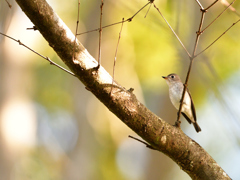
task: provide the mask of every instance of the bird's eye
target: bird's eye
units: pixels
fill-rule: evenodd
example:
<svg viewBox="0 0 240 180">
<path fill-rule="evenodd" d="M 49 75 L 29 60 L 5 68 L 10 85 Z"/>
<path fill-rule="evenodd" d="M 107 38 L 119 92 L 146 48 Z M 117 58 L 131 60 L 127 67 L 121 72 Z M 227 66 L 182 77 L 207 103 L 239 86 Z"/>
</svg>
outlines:
<svg viewBox="0 0 240 180">
<path fill-rule="evenodd" d="M 171 75 L 172 80 L 175 76 L 173 75 Z"/>
</svg>

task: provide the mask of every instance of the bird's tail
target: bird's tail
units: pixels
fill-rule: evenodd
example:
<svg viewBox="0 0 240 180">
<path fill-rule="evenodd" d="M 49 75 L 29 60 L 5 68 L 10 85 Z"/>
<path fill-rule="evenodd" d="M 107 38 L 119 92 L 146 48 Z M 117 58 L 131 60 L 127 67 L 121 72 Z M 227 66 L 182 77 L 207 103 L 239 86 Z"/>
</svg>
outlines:
<svg viewBox="0 0 240 180">
<path fill-rule="evenodd" d="M 201 131 L 201 129 L 199 125 L 198 126 L 197 122 L 194 122 L 193 124 L 196 131 L 199 132 Z"/>
</svg>

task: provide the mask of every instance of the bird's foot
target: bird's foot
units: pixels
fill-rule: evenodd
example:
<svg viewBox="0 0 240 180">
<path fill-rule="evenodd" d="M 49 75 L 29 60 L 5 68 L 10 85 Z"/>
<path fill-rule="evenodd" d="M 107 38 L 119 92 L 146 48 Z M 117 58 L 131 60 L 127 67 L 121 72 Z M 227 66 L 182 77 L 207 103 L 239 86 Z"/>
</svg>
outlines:
<svg viewBox="0 0 240 180">
<path fill-rule="evenodd" d="M 177 120 L 174 125 L 176 127 L 180 128 L 181 121 L 179 120 Z"/>
</svg>

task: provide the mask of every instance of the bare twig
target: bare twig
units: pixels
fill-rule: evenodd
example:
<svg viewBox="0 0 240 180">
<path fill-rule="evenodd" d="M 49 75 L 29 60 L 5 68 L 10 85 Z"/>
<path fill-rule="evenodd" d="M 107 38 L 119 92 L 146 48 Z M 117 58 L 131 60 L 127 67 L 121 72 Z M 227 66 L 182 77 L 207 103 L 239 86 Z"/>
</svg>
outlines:
<svg viewBox="0 0 240 180">
<path fill-rule="evenodd" d="M 55 66 L 59 68 L 73 76 L 75 76 L 75 74 L 59 65 L 54 62 L 49 58 L 42 55 L 32 49 L 24 44 L 19 40 L 17 40 L 7 35 L 0 32 L 0 34 L 19 43 L 19 45 L 21 45 L 28 49 L 34 53 L 50 62 L 50 64 Z"/>
<path fill-rule="evenodd" d="M 200 9 L 204 9 L 200 2 L 197 0 L 195 0 L 200 7 Z"/>
<path fill-rule="evenodd" d="M 34 30 L 34 31 L 38 30 L 36 26 L 31 27 L 33 28 L 27 28 L 27 30 Z"/>
<path fill-rule="evenodd" d="M 220 1 L 223 5 L 228 6 L 229 6 L 229 2 L 226 0 L 222 0 Z M 239 16 L 239 14 L 234 7 L 230 6 L 229 9 L 234 12 Z"/>
<path fill-rule="evenodd" d="M 202 14 L 199 26 L 197 33 L 196 39 L 195 42 L 194 49 L 192 55 L 193 58 L 196 52 L 196 50 L 198 46 L 200 36 L 202 33 L 202 31 L 201 31 L 204 19 L 206 11 L 202 11 Z"/>
<path fill-rule="evenodd" d="M 75 54 L 75 50 L 77 35 L 78 27 L 79 23 L 79 19 L 80 7 L 80 0 L 78 0 L 78 9 L 77 20 L 76 27 L 75 36 L 73 50 L 72 59 L 73 61 L 75 59 L 74 54 Z"/>
<path fill-rule="evenodd" d="M 149 11 L 152 5 L 152 2 L 149 7 L 145 16 L 143 17 L 146 18 Z"/>
<path fill-rule="evenodd" d="M 208 46 L 203 50 L 194 56 L 196 57 L 201 54 L 209 48 L 218 40 L 225 34 L 226 34 L 227 30 L 228 31 L 235 25 L 240 21 L 240 19 L 239 19 L 234 23 L 225 31 L 216 39 Z"/>
<path fill-rule="evenodd" d="M 217 0 L 215 1 L 210 5 L 206 8 L 203 10 L 206 11 L 211 8 L 214 4 L 215 4 L 220 0 Z"/>
<path fill-rule="evenodd" d="M 203 32 L 217 20 L 232 4 L 237 0 L 235 0 L 225 8 L 211 23 L 208 23 L 210 24 L 206 26 L 201 32 L 202 33 Z"/>
<path fill-rule="evenodd" d="M 190 54 L 180 39 L 171 26 L 165 18 L 160 11 L 153 2 L 154 6 L 159 13 L 167 24 L 168 26 L 176 37 L 184 49 L 190 58 L 192 56 Z"/>
<path fill-rule="evenodd" d="M 179 109 L 178 114 L 177 120 L 175 124 L 178 127 L 180 127 L 180 123 L 181 123 L 180 119 L 182 107 L 183 106 L 183 102 L 185 94 L 187 87 L 187 85 L 191 70 L 193 61 L 194 60 L 194 56 L 198 45 L 200 34 L 201 36 L 201 30 L 204 19 L 205 14 L 206 12 L 203 8 L 201 4 L 198 0 L 195 1 L 199 4 L 199 5 L 201 9 L 202 13 L 201 19 L 199 27 L 197 34 L 195 43 L 192 55 L 190 55 L 190 54 L 180 39 L 171 26 L 165 18 L 160 11 L 156 6 L 154 3 L 154 6 L 162 17 L 169 27 L 174 34 L 175 36 L 178 40 L 188 55 L 190 59 L 190 63 L 186 79 L 184 84 L 184 88 L 181 100 Z"/>
<path fill-rule="evenodd" d="M 239 20 L 230 27 L 220 36 L 212 43 L 206 48 L 202 51 L 196 55 L 195 56 L 198 45 L 199 39 L 201 34 L 221 16 L 236 0 L 235 0 L 230 4 L 229 4 L 227 8 L 216 17 L 205 29 L 201 30 L 202 28 L 203 23 L 205 15 L 205 14 L 209 8 L 213 6 L 217 1 L 213 2 L 210 6 L 205 9 L 204 10 L 198 0 L 195 1 L 199 4 L 199 5 L 201 9 L 202 13 L 202 14 L 196 38 L 194 48 L 192 55 L 190 59 L 190 63 L 187 74 L 186 79 L 184 84 L 184 88 L 180 104 L 179 108 L 178 115 L 176 123 L 177 126 L 179 126 L 181 122 L 180 121 L 180 117 L 183 104 L 184 97 L 186 92 L 189 78 L 192 66 L 193 61 L 196 57 L 207 49 L 213 44 L 222 36 L 233 26 L 238 22 L 240 21 L 240 20 Z"/>
<path fill-rule="evenodd" d="M 96 31 L 99 31 L 99 28 L 95 29 L 84 32 L 83 32 L 76 35 L 81 35 L 85 34 Z M 112 26 L 119 24 L 123 23 L 122 22 L 121 20 L 120 22 L 118 22 L 104 26 L 103 25 L 102 29 Z M 124 21 L 124 22 L 128 21 L 128 19 Z"/>
<path fill-rule="evenodd" d="M 146 4 L 141 8 L 132 16 L 124 21 L 125 22 L 131 22 L 134 17 L 142 10 L 148 5 L 152 3 L 150 2 L 149 2 Z M 118 22 L 104 26 L 103 25 L 102 29 L 112 26 L 123 23 L 121 20 L 120 22 Z M 96 31 L 99 31 L 101 29 L 99 28 L 96 29 L 84 32 L 78 34 L 76 35 L 80 35 Z"/>
<path fill-rule="evenodd" d="M 154 150 L 158 150 L 156 149 L 147 143 L 141 140 L 130 135 L 128 137 L 140 142 L 146 145 L 146 147 L 151 149 Z"/>
<path fill-rule="evenodd" d="M 100 21 L 99 36 L 99 45 L 98 60 L 98 66 L 97 66 L 99 69 L 101 62 L 101 47 L 102 33 L 102 22 L 103 8 L 103 4 L 104 6 L 103 0 L 100 1 L 102 1 L 100 7 Z"/>
<path fill-rule="evenodd" d="M 196 0 L 198 4 L 199 3 L 201 9 L 200 9 L 202 13 L 200 22 L 198 30 L 196 34 L 196 38 L 195 43 L 193 50 L 192 55 L 190 58 L 190 62 L 186 78 L 185 80 L 184 87 L 181 99 L 179 108 L 178 113 L 177 120 L 175 124 L 178 128 L 179 127 L 181 122 L 180 119 L 183 103 L 184 99 L 188 84 L 189 76 L 190 78 L 190 73 L 192 68 L 193 60 L 194 60 L 197 47 L 198 47 L 199 39 L 202 33 L 201 30 L 203 23 L 205 15 L 205 13 L 208 11 L 205 11 L 199 2 L 199 1 Z"/>
<path fill-rule="evenodd" d="M 193 59 L 190 59 L 190 63 L 187 74 L 186 79 L 184 85 L 184 87 L 182 97 L 180 102 L 180 106 L 179 108 L 177 120 L 175 124 L 177 127 L 180 127 L 181 122 L 180 120 L 181 112 L 183 104 L 183 102 L 187 88 L 188 84 L 188 79 L 189 81 L 190 74 L 192 67 Z"/>
<path fill-rule="evenodd" d="M 122 20 L 121 30 L 120 28 L 119 36 L 116 49 L 115 53 L 114 62 L 113 69 L 113 73 L 112 84 L 110 94 L 112 93 L 113 84 L 114 82 L 115 68 L 116 61 L 118 49 L 119 44 L 121 36 L 122 28 L 123 28 L 124 18 Z"/>
<path fill-rule="evenodd" d="M 150 1 L 141 8 L 131 17 L 126 20 L 130 22 L 131 20 L 132 22 L 132 20 L 138 13 L 144 9 L 147 5 L 152 4 L 152 2 Z"/>
</svg>

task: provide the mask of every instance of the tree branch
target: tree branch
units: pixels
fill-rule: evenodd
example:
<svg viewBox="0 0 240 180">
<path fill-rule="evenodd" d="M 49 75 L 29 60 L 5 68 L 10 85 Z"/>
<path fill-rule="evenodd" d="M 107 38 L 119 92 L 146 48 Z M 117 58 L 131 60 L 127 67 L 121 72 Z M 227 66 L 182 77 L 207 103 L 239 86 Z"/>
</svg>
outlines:
<svg viewBox="0 0 240 180">
<path fill-rule="evenodd" d="M 226 173 L 223 170 L 201 146 L 187 136 L 179 129 L 167 123 L 158 117 L 149 110 L 141 103 L 137 99 L 131 90 L 126 90 L 118 84 L 114 83 L 112 94 L 110 93 L 112 84 L 112 78 L 101 65 L 97 71 L 95 68 L 98 64 L 96 60 L 92 57 L 78 40 L 74 46 L 75 36 L 47 3 L 45 0 L 16 0 L 20 7 L 33 23 L 49 44 L 55 51 L 66 65 L 70 68 L 75 75 L 104 105 L 124 122 L 128 126 L 146 141 L 155 149 L 162 152 L 171 158 L 193 179 L 216 179 L 220 180 L 225 179 L 230 179 Z M 74 56 L 71 55 L 74 51 Z"/>
</svg>

